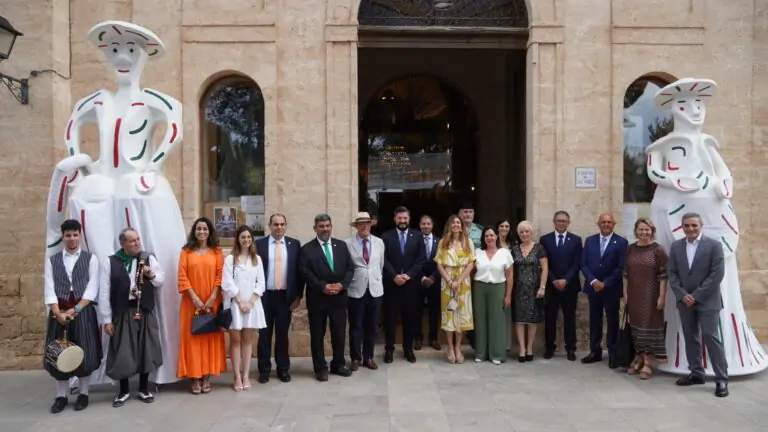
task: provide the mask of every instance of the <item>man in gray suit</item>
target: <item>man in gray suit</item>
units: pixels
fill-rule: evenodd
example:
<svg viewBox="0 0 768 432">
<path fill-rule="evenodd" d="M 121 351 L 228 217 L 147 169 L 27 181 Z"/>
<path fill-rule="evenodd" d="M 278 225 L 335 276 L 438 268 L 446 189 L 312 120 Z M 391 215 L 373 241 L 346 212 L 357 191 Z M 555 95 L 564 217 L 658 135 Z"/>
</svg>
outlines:
<svg viewBox="0 0 768 432">
<path fill-rule="evenodd" d="M 350 370 L 354 371 L 358 370 L 361 363 L 366 367 L 375 371 L 378 367 L 373 359 L 374 353 L 374 346 L 377 340 L 378 326 L 383 293 L 384 242 L 379 238 L 370 234 L 371 227 L 377 223 L 365 212 L 360 212 L 349 225 L 357 230 L 356 235 L 346 240 L 354 266 L 354 275 L 348 291 L 349 300 L 348 304 L 349 338 L 351 363 Z"/>
<path fill-rule="evenodd" d="M 693 213 L 685 213 L 682 218 L 682 225 L 686 238 L 672 242 L 668 263 L 668 282 L 676 299 L 686 347 L 686 354 L 691 374 L 676 381 L 677 386 L 687 386 L 704 384 L 705 371 L 702 365 L 702 338 L 708 352 L 716 379 L 715 396 L 726 397 L 729 393 L 728 389 L 727 362 L 722 342 L 718 331 L 719 315 L 722 308 L 720 285 L 724 277 L 724 256 L 721 243 L 701 234 L 702 222 L 700 215 Z"/>
</svg>

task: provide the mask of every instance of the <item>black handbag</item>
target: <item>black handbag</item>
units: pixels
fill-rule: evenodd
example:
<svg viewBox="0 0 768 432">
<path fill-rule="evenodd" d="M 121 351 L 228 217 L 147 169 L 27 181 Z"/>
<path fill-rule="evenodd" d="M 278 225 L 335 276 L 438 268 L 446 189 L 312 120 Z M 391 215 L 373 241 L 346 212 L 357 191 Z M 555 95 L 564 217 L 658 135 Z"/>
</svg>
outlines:
<svg viewBox="0 0 768 432">
<path fill-rule="evenodd" d="M 616 358 L 617 366 L 628 368 L 632 363 L 636 354 L 634 345 L 632 339 L 632 335 L 628 311 L 625 311 L 622 324 L 617 338 L 616 351 Z"/>
<path fill-rule="evenodd" d="M 216 321 L 216 314 L 210 312 L 204 313 L 197 313 L 197 312 L 193 315 L 191 325 L 191 333 L 194 335 L 200 335 L 212 333 L 219 331 L 219 328 Z"/>
<path fill-rule="evenodd" d="M 220 327 L 227 330 L 229 329 L 232 323 L 232 312 L 231 308 L 223 308 L 223 302 L 219 305 L 216 317 L 216 324 Z"/>
</svg>

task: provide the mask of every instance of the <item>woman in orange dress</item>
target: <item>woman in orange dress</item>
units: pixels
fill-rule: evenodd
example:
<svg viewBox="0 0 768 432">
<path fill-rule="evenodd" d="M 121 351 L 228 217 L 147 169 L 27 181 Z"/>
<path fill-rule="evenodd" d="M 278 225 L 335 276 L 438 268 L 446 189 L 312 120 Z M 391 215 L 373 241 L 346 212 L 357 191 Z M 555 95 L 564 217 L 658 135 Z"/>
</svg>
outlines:
<svg viewBox="0 0 768 432">
<path fill-rule="evenodd" d="M 192 226 L 187 241 L 180 254 L 178 274 L 178 289 L 182 295 L 179 320 L 180 330 L 180 340 L 177 377 L 191 379 L 191 390 L 193 394 L 209 393 L 211 389 L 210 375 L 217 375 L 226 370 L 225 347 L 223 330 L 208 334 L 196 335 L 191 334 L 191 324 L 193 315 L 198 311 L 202 312 L 206 310 L 216 311 L 221 300 L 222 271 L 224 258 L 212 222 L 206 218 L 198 218 Z"/>
</svg>

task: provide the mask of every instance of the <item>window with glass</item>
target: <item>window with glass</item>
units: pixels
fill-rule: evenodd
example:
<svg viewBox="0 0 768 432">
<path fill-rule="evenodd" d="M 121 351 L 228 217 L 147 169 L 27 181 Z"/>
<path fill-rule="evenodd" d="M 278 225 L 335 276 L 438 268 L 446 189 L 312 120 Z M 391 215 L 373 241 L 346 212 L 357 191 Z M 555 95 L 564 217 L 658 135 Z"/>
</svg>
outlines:
<svg viewBox="0 0 768 432">
<path fill-rule="evenodd" d="M 670 133 L 673 128 L 673 121 L 670 111 L 656 106 L 653 95 L 672 81 L 653 75 L 646 75 L 635 80 L 627 89 L 624 96 L 623 113 L 623 172 L 624 230 L 626 235 L 633 239 L 632 227 L 637 217 L 650 217 L 650 205 L 656 186 L 647 176 L 647 157 L 645 150 L 650 144 Z"/>
<path fill-rule="evenodd" d="M 258 85 L 251 79 L 241 76 L 229 76 L 213 83 L 206 91 L 201 101 L 202 165 L 202 193 L 205 215 L 213 220 L 217 232 L 225 244 L 232 243 L 237 226 L 244 224 L 250 225 L 256 235 L 264 235 L 264 199 L 265 183 L 264 98 Z"/>
</svg>

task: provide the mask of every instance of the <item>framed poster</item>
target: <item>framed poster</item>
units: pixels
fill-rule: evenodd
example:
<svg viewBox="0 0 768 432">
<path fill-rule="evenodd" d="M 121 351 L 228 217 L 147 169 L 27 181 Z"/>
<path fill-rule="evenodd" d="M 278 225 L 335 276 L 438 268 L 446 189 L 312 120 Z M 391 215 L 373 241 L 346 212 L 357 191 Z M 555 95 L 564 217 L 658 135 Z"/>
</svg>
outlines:
<svg viewBox="0 0 768 432">
<path fill-rule="evenodd" d="M 234 245 L 234 239 L 237 228 L 244 223 L 243 216 L 239 207 L 228 202 L 205 203 L 205 214 L 213 223 L 215 232 L 219 238 L 221 247 L 230 247 Z"/>
</svg>

